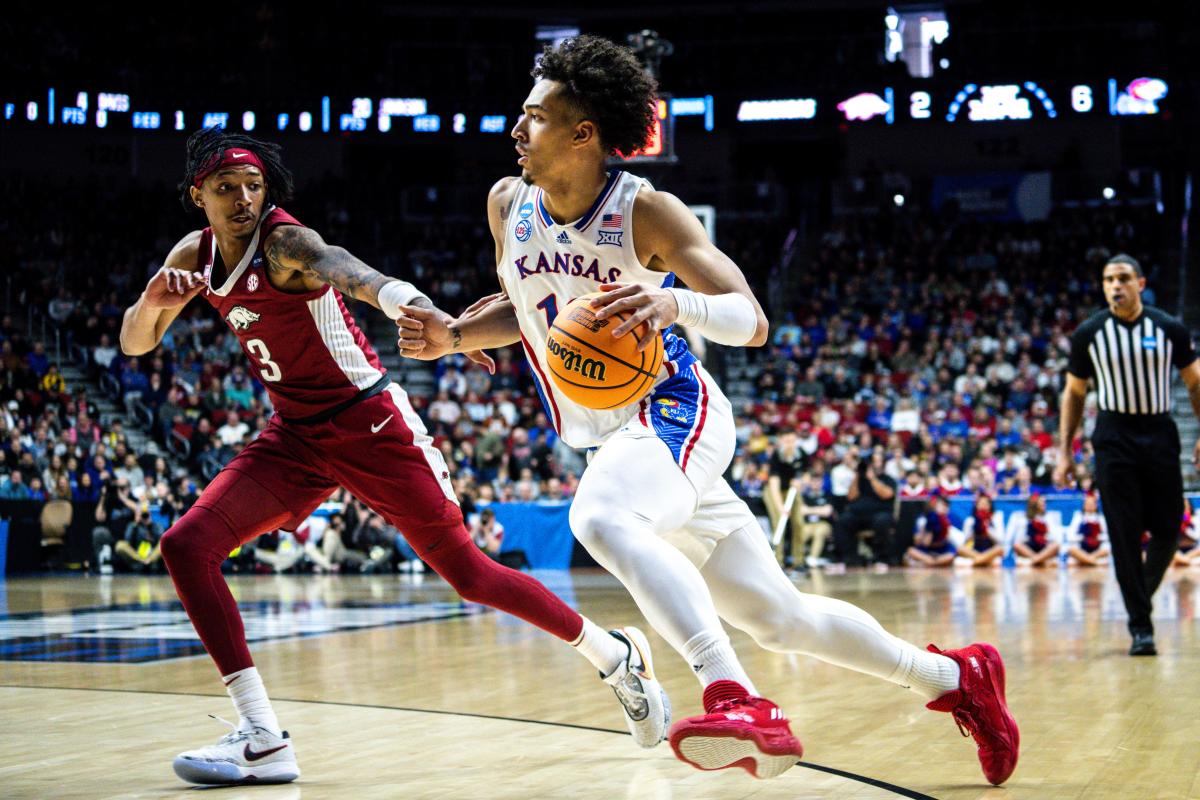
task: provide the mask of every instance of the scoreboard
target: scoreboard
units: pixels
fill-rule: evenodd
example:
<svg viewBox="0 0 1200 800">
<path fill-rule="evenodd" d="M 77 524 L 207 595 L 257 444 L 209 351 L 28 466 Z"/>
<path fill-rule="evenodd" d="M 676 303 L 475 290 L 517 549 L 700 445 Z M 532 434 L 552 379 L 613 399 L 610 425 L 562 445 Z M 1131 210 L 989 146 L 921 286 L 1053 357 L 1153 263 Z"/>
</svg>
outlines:
<svg viewBox="0 0 1200 800">
<path fill-rule="evenodd" d="M 977 81 L 953 86 L 912 83 L 905 87 L 880 85 L 771 98 L 747 98 L 734 95 L 677 97 L 663 93 L 655 105 L 655 129 L 649 146 L 623 160 L 675 163 L 675 135 L 680 119 L 708 131 L 768 123 L 807 124 L 839 128 L 861 124 L 894 125 L 974 124 L 1054 120 L 1069 117 L 1169 117 L 1171 112 L 1169 86 L 1163 78 L 1133 75 L 1067 83 Z M 175 98 L 175 102 L 144 101 L 127 93 L 49 88 L 32 96 L 0 98 L 0 132 L 7 126 L 57 126 L 70 129 L 124 129 L 138 132 L 189 131 L 214 125 L 264 133 L 360 135 L 506 135 L 515 123 L 516 117 L 497 112 L 472 113 L 416 96 L 315 98 L 308 102 L 265 100 L 251 108 L 230 108 L 229 101 Z"/>
<path fill-rule="evenodd" d="M 741 101 L 736 116 L 739 122 L 818 121 L 857 123 L 878 120 L 881 124 L 920 123 L 939 121 L 976 123 L 1043 119 L 1052 120 L 1065 116 L 1097 115 L 1112 116 L 1153 116 L 1163 112 L 1168 94 L 1168 82 L 1156 77 L 1135 77 L 1058 85 L 1048 85 L 1030 81 L 1012 83 L 996 82 L 968 82 L 954 89 L 940 90 L 913 87 L 904 90 L 889 86 L 865 88 L 861 91 L 832 95 Z"/>
</svg>

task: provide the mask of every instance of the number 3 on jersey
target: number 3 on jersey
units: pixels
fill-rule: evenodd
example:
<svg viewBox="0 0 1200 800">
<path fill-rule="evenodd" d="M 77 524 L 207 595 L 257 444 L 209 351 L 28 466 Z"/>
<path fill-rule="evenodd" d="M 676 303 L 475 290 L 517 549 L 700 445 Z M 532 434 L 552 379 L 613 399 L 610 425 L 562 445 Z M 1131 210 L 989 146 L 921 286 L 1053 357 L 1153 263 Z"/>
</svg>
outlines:
<svg viewBox="0 0 1200 800">
<path fill-rule="evenodd" d="M 260 375 L 265 382 L 278 382 L 282 377 L 279 365 L 271 360 L 271 355 L 264 341 L 260 339 L 251 339 L 246 342 L 246 347 L 253 357 L 261 366 Z"/>
</svg>

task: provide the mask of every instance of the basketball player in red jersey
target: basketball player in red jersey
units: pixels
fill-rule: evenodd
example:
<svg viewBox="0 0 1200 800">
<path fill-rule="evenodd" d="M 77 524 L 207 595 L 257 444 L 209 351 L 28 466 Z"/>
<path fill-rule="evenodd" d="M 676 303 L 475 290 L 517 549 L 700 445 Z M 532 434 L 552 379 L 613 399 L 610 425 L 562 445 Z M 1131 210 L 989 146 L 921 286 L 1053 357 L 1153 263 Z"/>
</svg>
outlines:
<svg viewBox="0 0 1200 800">
<path fill-rule="evenodd" d="M 567 444 L 595 448 L 571 505 L 571 529 L 597 561 L 622 582 L 652 625 L 690 665 L 703 687 L 703 714 L 675 722 L 668 741 L 679 758 L 701 769 L 744 768 L 758 777 L 774 777 L 794 765 L 803 751 L 782 709 L 756 691 L 723 629 L 722 619 L 748 633 L 766 650 L 808 654 L 909 688 L 974 736 L 985 777 L 995 785 L 1006 781 L 1018 761 L 1019 733 L 1004 700 L 1004 666 L 995 648 L 983 642 L 952 650 L 921 649 L 890 634 L 862 609 L 832 598 L 800 593 L 781 570 L 754 516 L 721 478 L 734 453 L 734 424 L 730 403 L 671 328 L 678 321 L 719 344 L 758 347 L 767 341 L 767 322 L 738 266 L 710 242 L 702 227 L 681 200 L 607 164 L 613 153 L 633 153 L 644 146 L 653 121 L 656 87 L 629 50 L 597 37 L 583 35 L 546 49 L 533 73 L 535 80 L 513 132 L 522 176 L 501 178 L 487 200 L 502 293 L 480 303 L 449 326 L 422 309 L 404 309 L 405 315 L 426 323 L 422 329 L 400 328 L 402 353 L 426 360 L 451 352 L 523 342 L 536 377 L 554 310 L 586 292 L 606 292 L 592 302 L 599 318 L 627 310 L 633 315 L 613 328 L 613 336 L 636 335 L 642 348 L 661 335 L 667 357 L 650 396 L 622 411 L 591 412 L 541 382 L 549 411 Z M 671 288 L 674 274 L 695 290 Z"/>
<path fill-rule="evenodd" d="M 293 182 L 276 145 L 211 128 L 191 135 L 187 147 L 187 173 L 181 189 L 184 206 L 203 210 L 210 226 L 183 237 L 124 318 L 120 339 L 123 352 L 132 356 L 152 351 L 183 307 L 199 294 L 212 304 L 238 339 L 270 395 L 276 412 L 265 430 L 224 467 L 193 506 L 162 538 L 160 550 L 186 612 L 219 670 L 240 718 L 217 744 L 179 755 L 173 765 L 178 776 L 193 783 L 288 782 L 300 775 L 291 739 L 281 728 L 249 653 L 239 610 L 218 568 L 229 552 L 268 530 L 297 527 L 340 484 L 398 528 L 424 561 L 468 601 L 486 604 L 513 614 L 572 644 L 604 672 L 624 708 L 628 727 L 643 747 L 662 741 L 670 710 L 654 677 L 644 636 L 632 627 L 607 633 L 571 609 L 533 578 L 495 563 L 476 547 L 464 525 L 445 463 L 401 388 L 391 383 L 342 299 L 344 293 L 378 308 L 395 320 L 403 303 L 449 319 L 412 285 L 380 274 L 340 247 L 332 246 L 275 204 L 289 200 Z"/>
</svg>

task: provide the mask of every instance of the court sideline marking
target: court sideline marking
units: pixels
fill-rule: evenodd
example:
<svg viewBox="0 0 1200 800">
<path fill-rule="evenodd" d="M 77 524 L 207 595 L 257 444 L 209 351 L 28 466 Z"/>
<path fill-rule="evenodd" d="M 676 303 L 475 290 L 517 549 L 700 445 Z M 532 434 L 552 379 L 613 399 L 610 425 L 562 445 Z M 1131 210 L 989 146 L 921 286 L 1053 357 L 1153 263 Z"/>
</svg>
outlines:
<svg viewBox="0 0 1200 800">
<path fill-rule="evenodd" d="M 393 710 L 413 713 L 442 715 L 541 725 L 612 734 L 628 735 L 627 731 L 579 724 L 510 717 L 469 712 L 458 712 L 445 710 L 412 708 L 382 705 L 305 699 L 273 698 L 273 702 L 281 702 L 382 710 Z M 875 787 L 912 800 L 938 800 L 932 796 L 876 779 L 835 768 L 798 760 L 797 766 L 831 774 Z M 194 692 L 150 691 L 132 689 L 52 686 L 34 686 L 15 684 L 0 684 L 0 688 L 8 688 L 34 690 L 56 690 L 174 696 L 183 696 L 217 698 L 226 696 Z"/>
</svg>

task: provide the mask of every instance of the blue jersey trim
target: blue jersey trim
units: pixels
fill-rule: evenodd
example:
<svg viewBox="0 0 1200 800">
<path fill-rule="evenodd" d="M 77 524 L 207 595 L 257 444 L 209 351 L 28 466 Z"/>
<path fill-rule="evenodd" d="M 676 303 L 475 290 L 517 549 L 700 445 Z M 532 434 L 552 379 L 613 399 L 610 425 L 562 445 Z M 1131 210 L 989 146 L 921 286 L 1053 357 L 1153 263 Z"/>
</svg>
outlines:
<svg viewBox="0 0 1200 800">
<path fill-rule="evenodd" d="M 608 179 L 605 185 L 597 196 L 592 205 L 576 224 L 575 228 L 581 231 L 585 230 L 592 222 L 609 197 L 623 171 L 619 170 L 612 170 L 609 174 Z"/>
</svg>

